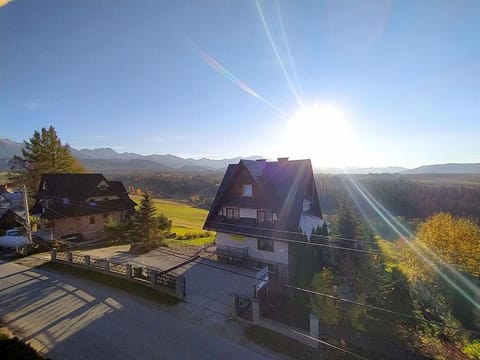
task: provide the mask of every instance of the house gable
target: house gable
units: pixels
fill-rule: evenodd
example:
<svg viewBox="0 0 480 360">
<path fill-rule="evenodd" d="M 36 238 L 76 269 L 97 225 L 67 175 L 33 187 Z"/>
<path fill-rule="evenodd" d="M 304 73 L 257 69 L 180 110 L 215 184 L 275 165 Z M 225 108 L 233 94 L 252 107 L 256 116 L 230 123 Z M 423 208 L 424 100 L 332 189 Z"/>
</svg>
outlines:
<svg viewBox="0 0 480 360">
<path fill-rule="evenodd" d="M 322 215 L 310 160 L 281 161 L 275 162 L 241 160 L 239 164 L 229 165 L 211 209 L 204 227 L 208 229 L 236 234 L 243 234 L 255 236 L 267 236 L 287 237 L 285 231 L 297 233 L 302 215 L 308 215 L 322 220 Z M 272 210 L 272 216 L 268 212 L 261 214 L 263 222 L 244 221 L 241 216 L 233 223 L 225 218 L 225 214 L 220 211 L 227 205 L 254 209 L 261 210 Z M 243 196 L 242 186 L 252 183 L 252 196 Z M 304 210 L 304 206 L 309 208 Z"/>
</svg>

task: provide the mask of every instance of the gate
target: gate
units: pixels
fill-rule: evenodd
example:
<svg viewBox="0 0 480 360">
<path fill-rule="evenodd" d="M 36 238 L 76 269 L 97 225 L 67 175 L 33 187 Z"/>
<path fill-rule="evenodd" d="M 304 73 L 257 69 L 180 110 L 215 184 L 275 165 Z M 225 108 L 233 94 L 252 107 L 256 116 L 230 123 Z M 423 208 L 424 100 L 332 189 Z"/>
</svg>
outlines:
<svg viewBox="0 0 480 360">
<path fill-rule="evenodd" d="M 252 308 L 252 299 L 249 298 L 244 296 L 239 295 L 235 295 L 235 301 L 236 315 L 244 319 L 251 321 L 253 321 Z"/>
</svg>

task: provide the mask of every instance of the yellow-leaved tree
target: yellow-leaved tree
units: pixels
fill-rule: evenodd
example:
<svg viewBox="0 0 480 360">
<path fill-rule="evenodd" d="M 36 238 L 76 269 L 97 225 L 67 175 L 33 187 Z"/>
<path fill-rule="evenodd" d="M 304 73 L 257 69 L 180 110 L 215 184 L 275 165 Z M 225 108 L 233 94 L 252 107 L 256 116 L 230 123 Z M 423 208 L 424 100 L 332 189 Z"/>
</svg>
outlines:
<svg viewBox="0 0 480 360">
<path fill-rule="evenodd" d="M 476 277 L 480 277 L 480 227 L 470 220 L 466 218 L 456 217 L 448 213 L 441 212 L 430 217 L 424 222 L 420 226 L 417 232 L 417 237 L 420 243 L 426 246 L 436 254 L 444 261 L 459 268 L 460 270 L 465 271 Z"/>
</svg>

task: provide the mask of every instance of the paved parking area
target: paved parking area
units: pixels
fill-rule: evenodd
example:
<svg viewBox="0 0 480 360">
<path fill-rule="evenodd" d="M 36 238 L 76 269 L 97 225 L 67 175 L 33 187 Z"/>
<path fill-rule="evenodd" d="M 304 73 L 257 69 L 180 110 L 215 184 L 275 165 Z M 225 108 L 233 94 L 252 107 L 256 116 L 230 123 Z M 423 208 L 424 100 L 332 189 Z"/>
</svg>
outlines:
<svg viewBox="0 0 480 360">
<path fill-rule="evenodd" d="M 233 300 L 235 293 L 253 297 L 256 271 L 242 267 L 226 264 L 203 258 L 196 259 L 172 271 L 173 273 L 185 276 L 187 293 L 183 306 L 186 314 L 190 317 L 197 319 L 198 323 L 205 323 L 222 325 L 233 311 Z M 160 248 L 145 254 L 137 255 L 128 253 L 129 244 L 104 248 L 78 251 L 80 253 L 96 257 L 108 258 L 113 262 L 122 264 L 126 263 L 142 265 L 163 270 L 178 266 L 192 258 L 195 252 L 191 249 L 173 248 Z"/>
<path fill-rule="evenodd" d="M 275 357 L 266 351 L 245 341 L 241 333 L 241 324 L 228 322 L 224 318 L 222 326 L 211 326 L 203 321 L 198 324 L 192 322 L 182 307 L 192 305 L 184 304 L 168 307 L 156 304 L 99 284 L 60 273 L 41 270 L 18 264 L 14 261 L 4 262 L 0 260 L 0 317 L 5 325 L 49 358 L 78 360 L 95 359 L 237 359 L 265 359 Z"/>
<path fill-rule="evenodd" d="M 242 294 L 253 298 L 256 271 L 232 265 L 218 263 L 207 259 L 199 259 L 174 270 L 175 273 L 185 275 L 187 291 L 186 301 L 197 306 L 197 311 L 204 312 L 203 316 L 214 322 L 218 321 L 233 313 L 233 299 L 235 294 Z"/>
</svg>

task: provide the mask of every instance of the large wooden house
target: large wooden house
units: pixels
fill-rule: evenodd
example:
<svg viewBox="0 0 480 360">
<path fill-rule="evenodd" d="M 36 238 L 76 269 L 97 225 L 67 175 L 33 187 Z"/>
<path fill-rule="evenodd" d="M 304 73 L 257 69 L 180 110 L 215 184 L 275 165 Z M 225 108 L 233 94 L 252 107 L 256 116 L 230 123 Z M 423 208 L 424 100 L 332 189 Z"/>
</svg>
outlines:
<svg viewBox="0 0 480 360">
<path fill-rule="evenodd" d="M 325 224 L 322 215 L 310 160 L 296 160 L 290 161 L 286 158 L 280 158 L 274 162 L 262 160 L 242 160 L 237 164 L 229 164 L 203 228 L 216 231 L 217 254 L 219 258 L 228 261 L 247 263 L 251 266 L 263 267 L 267 265 L 282 281 L 289 281 L 289 266 L 292 261 L 289 249 L 293 241 L 310 241 L 311 234 Z"/>
<path fill-rule="evenodd" d="M 104 236 L 104 226 L 109 219 L 116 223 L 123 222 L 134 210 L 135 204 L 129 197 L 121 181 L 109 181 L 101 174 L 44 174 L 41 179 L 38 192 L 35 197 L 36 203 L 32 210 L 32 214 L 40 216 L 40 229 L 52 229 L 55 238 L 63 238 L 71 236 L 79 236 L 85 240 L 100 239 Z"/>
</svg>

